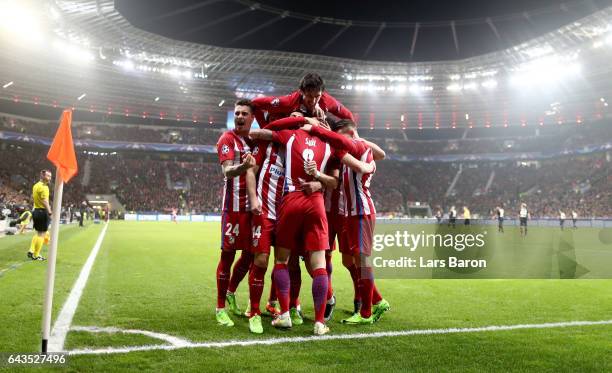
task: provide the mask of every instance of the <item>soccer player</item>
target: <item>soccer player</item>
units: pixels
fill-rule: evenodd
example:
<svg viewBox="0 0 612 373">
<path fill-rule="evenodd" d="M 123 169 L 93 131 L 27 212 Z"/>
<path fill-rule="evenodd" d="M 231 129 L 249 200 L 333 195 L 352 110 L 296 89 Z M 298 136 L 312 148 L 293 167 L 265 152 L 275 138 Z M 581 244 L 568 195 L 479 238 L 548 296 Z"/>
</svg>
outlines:
<svg viewBox="0 0 612 373">
<path fill-rule="evenodd" d="M 576 225 L 578 213 L 574 210 L 573 209 L 571 213 L 572 217 L 573 229 L 577 229 L 577 225 Z"/>
<path fill-rule="evenodd" d="M 521 203 L 519 212 L 520 228 L 520 232 L 521 236 L 525 237 L 527 234 L 527 223 L 529 216 L 529 214 L 526 203 Z"/>
<path fill-rule="evenodd" d="M 273 327 L 290 328 L 292 324 L 289 312 L 290 275 L 287 265 L 291 254 L 296 254 L 302 248 L 308 262 L 313 280 L 312 289 L 315 312 L 314 335 L 322 335 L 328 333 L 329 329 L 325 324 L 324 315 L 328 285 L 325 257 L 325 251 L 329 249 L 327 222 L 322 192 L 318 191 L 310 194 L 304 193 L 303 182 L 313 181 L 314 177 L 306 172 L 306 163 L 314 160 L 318 173 L 325 169 L 328 161 L 332 154 L 332 149 L 326 142 L 308 133 L 305 125 L 304 129 L 273 132 L 265 129 L 250 132 L 252 137 L 264 140 L 269 140 L 284 145 L 286 161 L 285 180 L 285 195 L 279 210 L 276 231 L 275 261 L 274 278 L 281 307 L 281 315 L 272 322 Z M 371 172 L 373 166 L 358 161 L 347 154 L 342 161 L 352 164 L 361 170 Z M 316 119 L 305 118 L 311 125 L 318 126 Z"/>
<path fill-rule="evenodd" d="M 448 224 L 449 228 L 451 225 L 454 229 L 456 227 L 456 223 L 457 213 L 455 206 L 452 206 L 449 212 L 449 220 Z"/>
<path fill-rule="evenodd" d="M 221 256 L 217 269 L 217 297 L 216 320 L 220 325 L 233 326 L 234 324 L 225 308 L 226 300 L 229 305 L 230 311 L 235 315 L 240 315 L 234 294 L 238 285 L 248 272 L 254 256 L 250 253 L 251 233 L 251 208 L 246 187 L 247 170 L 255 166 L 255 159 L 251 153 L 248 136 L 254 117 L 254 109 L 250 100 L 243 99 L 236 102 L 234 114 L 235 129 L 223 133 L 217 144 L 217 151 L 224 177 L 224 183 L 222 209 L 222 233 Z M 235 257 L 236 250 L 242 250 L 242 254 L 236 263 L 230 276 L 230 270 Z"/>
<path fill-rule="evenodd" d="M 559 214 L 560 228 L 563 232 L 564 228 L 564 223 L 566 218 L 566 214 L 561 210 L 559 210 Z"/>
<path fill-rule="evenodd" d="M 375 169 L 372 149 L 363 141 L 359 140 L 355 124 L 350 120 L 341 120 L 334 126 L 338 134 L 313 126 L 311 133 L 323 138 L 335 147 L 345 149 L 350 155 L 364 163 L 374 166 L 369 171 L 357 169 L 346 163 L 343 155 L 339 155 L 345 165 L 342 169 L 342 190 L 344 211 L 347 217 L 344 222 L 344 236 L 347 246 L 340 245 L 340 249 L 343 255 L 343 262 L 353 277 L 353 271 L 356 266 L 357 278 L 357 288 L 361 305 L 358 313 L 353 314 L 350 318 L 343 320 L 343 323 L 354 324 L 368 324 L 379 320 L 385 312 L 390 309 L 389 303 L 383 299 L 375 285 L 372 269 L 367 259 L 371 254 L 376 212 L 369 190 L 370 183 Z"/>
<path fill-rule="evenodd" d="M 463 209 L 464 225 L 468 226 L 469 224 L 470 226 L 471 217 L 471 213 L 467 206 L 463 206 Z"/>
<path fill-rule="evenodd" d="M 441 224 L 442 219 L 443 215 L 442 210 L 440 206 L 437 206 L 435 214 L 435 217 L 437 221 L 437 224 Z"/>
<path fill-rule="evenodd" d="M 52 210 L 49 201 L 49 183 L 52 177 L 52 173 L 48 170 L 45 169 L 40 172 L 40 180 L 33 186 L 32 193 L 33 204 L 34 210 L 32 214 L 33 224 L 36 233 L 32 239 L 29 251 L 27 255 L 29 259 L 44 261 L 46 259 L 40 255 L 45 238 L 47 235 L 48 228 L 50 221 L 50 215 L 52 215 Z"/>
<path fill-rule="evenodd" d="M 264 285 L 264 279 L 268 264 L 271 245 L 275 245 L 275 231 L 278 207 L 282 198 L 285 179 L 285 153 L 279 144 L 267 141 L 259 141 L 252 150 L 255 158 L 255 166 L 247 171 L 247 186 L 250 203 L 253 207 L 252 225 L 251 250 L 254 255 L 254 260 L 249 273 L 250 309 L 247 313 L 250 331 L 257 334 L 264 333 L 261 321 L 260 301 Z M 289 128 L 297 128 L 307 122 L 301 113 L 294 113 L 291 118 L 286 118 L 278 120 L 266 125 L 266 128 L 282 129 Z M 276 307 L 269 301 L 265 308 L 273 316 L 277 314 Z M 300 316 L 299 321 L 303 321 Z"/>
<path fill-rule="evenodd" d="M 324 81 L 320 75 L 315 73 L 308 73 L 301 79 L 298 90 L 288 95 L 279 97 L 261 97 L 253 99 L 253 103 L 256 109 L 255 114 L 259 124 L 263 126 L 267 123 L 263 112 L 273 115 L 283 114 L 288 115 L 293 112 L 298 111 L 304 112 L 308 117 L 316 117 L 317 107 L 326 113 L 331 113 L 338 118 L 354 120 L 353 114 L 333 97 L 325 91 L 325 85 Z"/>
<path fill-rule="evenodd" d="M 171 221 L 175 223 L 178 223 L 177 218 L 177 210 L 176 208 L 172 208 L 171 215 Z"/>
<path fill-rule="evenodd" d="M 496 207 L 496 211 L 498 222 L 498 232 L 500 233 L 504 233 L 503 223 L 504 219 L 504 215 L 505 211 L 504 212 L 503 204 L 499 205 L 501 206 Z"/>
</svg>

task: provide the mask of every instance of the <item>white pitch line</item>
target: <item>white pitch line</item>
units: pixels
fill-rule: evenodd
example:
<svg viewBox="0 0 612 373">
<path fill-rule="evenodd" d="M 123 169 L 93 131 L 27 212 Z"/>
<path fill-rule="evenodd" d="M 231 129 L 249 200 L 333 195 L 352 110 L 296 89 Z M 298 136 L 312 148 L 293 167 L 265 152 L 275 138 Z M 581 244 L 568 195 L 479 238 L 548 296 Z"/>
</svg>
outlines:
<svg viewBox="0 0 612 373">
<path fill-rule="evenodd" d="M 107 327 L 85 326 L 73 326 L 69 329 L 72 331 L 82 331 L 94 333 L 112 333 L 135 334 L 143 335 L 170 343 L 171 345 L 179 347 L 188 346 L 194 343 L 190 341 L 179 337 L 177 337 L 162 333 L 153 332 L 144 330 L 132 329 L 122 329 L 114 327 Z"/>
<path fill-rule="evenodd" d="M 526 329 L 564 328 L 569 327 L 603 325 L 612 325 L 612 320 L 602 320 L 600 321 L 575 321 L 550 323 L 491 326 L 467 328 L 429 329 L 414 330 L 392 331 L 369 333 L 362 333 L 299 337 L 289 337 L 269 339 L 253 340 L 234 340 L 218 342 L 206 342 L 196 343 L 188 342 L 188 344 L 180 346 L 174 345 L 153 345 L 114 347 L 98 349 L 80 349 L 65 351 L 71 355 L 92 355 L 126 353 L 138 351 L 167 350 L 173 350 L 187 348 L 221 348 L 239 346 L 272 345 L 290 343 L 341 340 L 346 340 L 403 336 L 447 334 L 504 331 Z"/>
<path fill-rule="evenodd" d="M 108 223 L 106 223 L 103 228 L 82 269 L 74 285 L 57 318 L 50 335 L 48 347 L 48 352 L 63 352 L 65 340 L 84 289 L 108 227 Z"/>
</svg>

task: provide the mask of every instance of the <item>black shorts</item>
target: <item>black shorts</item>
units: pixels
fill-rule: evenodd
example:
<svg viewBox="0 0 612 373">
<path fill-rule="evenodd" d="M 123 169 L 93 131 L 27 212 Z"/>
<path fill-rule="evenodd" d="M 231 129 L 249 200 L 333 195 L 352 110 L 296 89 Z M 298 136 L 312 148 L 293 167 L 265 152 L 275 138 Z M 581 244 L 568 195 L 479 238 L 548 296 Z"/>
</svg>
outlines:
<svg viewBox="0 0 612 373">
<path fill-rule="evenodd" d="M 520 217 L 520 226 L 527 226 L 527 218 L 525 217 Z"/>
<path fill-rule="evenodd" d="M 38 232 L 44 232 L 48 231 L 48 229 L 50 222 L 49 216 L 46 209 L 37 208 L 33 210 L 32 215 L 33 225 L 34 229 Z"/>
</svg>

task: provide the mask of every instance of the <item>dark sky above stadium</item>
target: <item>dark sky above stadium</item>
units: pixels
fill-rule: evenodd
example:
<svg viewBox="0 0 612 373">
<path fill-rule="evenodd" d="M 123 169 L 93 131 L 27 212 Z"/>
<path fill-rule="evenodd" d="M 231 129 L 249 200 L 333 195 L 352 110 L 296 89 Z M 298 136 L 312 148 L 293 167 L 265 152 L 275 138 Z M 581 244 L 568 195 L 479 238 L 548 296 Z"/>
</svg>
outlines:
<svg viewBox="0 0 612 373">
<path fill-rule="evenodd" d="M 349 58 L 390 61 L 428 61 L 461 59 L 499 50 L 525 41 L 577 20 L 599 9 L 612 5 L 612 0 L 520 0 L 504 1 L 482 0 L 436 0 L 387 1 L 333 0 L 322 1 L 246 0 L 116 0 L 117 9 L 137 27 L 174 39 L 219 46 L 310 53 Z M 417 22 L 418 28 L 416 41 L 413 45 Z"/>
</svg>

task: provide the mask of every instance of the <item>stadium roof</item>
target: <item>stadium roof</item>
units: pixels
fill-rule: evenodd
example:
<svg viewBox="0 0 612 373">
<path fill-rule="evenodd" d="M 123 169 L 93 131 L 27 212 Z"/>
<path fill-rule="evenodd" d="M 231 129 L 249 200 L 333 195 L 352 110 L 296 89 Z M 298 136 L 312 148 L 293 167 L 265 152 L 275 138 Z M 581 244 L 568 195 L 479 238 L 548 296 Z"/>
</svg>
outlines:
<svg viewBox="0 0 612 373">
<path fill-rule="evenodd" d="M 361 123 L 399 127 L 400 121 L 413 128 L 417 122 L 425 127 L 438 125 L 474 126 L 533 123 L 546 115 L 546 121 L 590 116 L 597 109 L 597 115 L 605 115 L 597 105 L 600 99 L 612 97 L 612 65 L 608 63 L 612 44 L 612 7 L 602 9 L 533 39 L 498 51 L 460 60 L 429 62 L 390 62 L 343 58 L 292 52 L 228 48 L 175 40 L 134 27 L 117 9 L 114 0 L 46 0 L 47 9 L 37 6 L 49 21 L 50 31 L 40 49 L 33 43 L 20 43 L 19 31 L 0 40 L 3 46 L 0 50 L 0 78 L 2 84 L 15 83 L 0 91 L 0 99 L 64 106 L 71 105 L 78 109 L 146 117 L 160 117 L 201 122 L 224 122 L 229 104 L 237 97 L 252 97 L 258 95 L 281 95 L 293 91 L 304 72 L 317 71 L 325 78 L 328 90 L 361 117 Z M 86 61 L 80 65 L 78 59 L 85 56 Z M 33 34 L 30 29 L 20 32 Z"/>
<path fill-rule="evenodd" d="M 116 0 L 116 7 L 134 26 L 173 39 L 223 47 L 294 52 L 366 60 L 391 61 L 430 61 L 463 59 L 508 48 L 557 29 L 612 4 L 612 0 L 524 0 L 502 1 L 481 0 L 461 1 L 451 0 L 387 1 L 322 0 L 300 1 L 266 0 L 186 0 L 169 2 L 164 0 Z"/>
</svg>

